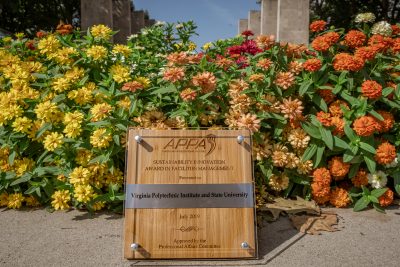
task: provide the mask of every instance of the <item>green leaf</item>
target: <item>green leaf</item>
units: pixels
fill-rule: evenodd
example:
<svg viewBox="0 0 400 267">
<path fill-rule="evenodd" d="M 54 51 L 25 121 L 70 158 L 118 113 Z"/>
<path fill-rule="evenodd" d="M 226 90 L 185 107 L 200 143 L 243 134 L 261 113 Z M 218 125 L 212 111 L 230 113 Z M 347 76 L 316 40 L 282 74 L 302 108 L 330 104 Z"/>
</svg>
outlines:
<svg viewBox="0 0 400 267">
<path fill-rule="evenodd" d="M 312 99 L 313 102 L 325 112 L 328 112 L 328 107 L 326 103 L 323 98 L 322 99 L 319 95 L 315 94 Z"/>
<path fill-rule="evenodd" d="M 375 173 L 376 169 L 376 163 L 373 158 L 372 158 L 368 155 L 364 155 L 364 159 L 369 171 L 371 172 L 369 173 Z"/>
<path fill-rule="evenodd" d="M 325 149 L 325 146 L 324 145 L 320 145 L 319 147 L 318 145 L 316 156 L 314 162 L 314 167 L 317 167 L 320 163 L 322 159 Z"/>
<path fill-rule="evenodd" d="M 350 141 L 355 142 L 359 139 L 358 138 L 354 131 L 352 130 L 348 124 L 345 124 L 344 129 L 344 131 L 346 135 L 350 140 Z"/>
<path fill-rule="evenodd" d="M 370 204 L 370 199 L 369 201 L 368 197 L 364 196 L 360 198 L 356 203 L 353 210 L 356 212 L 363 210 Z"/>
<path fill-rule="evenodd" d="M 395 191 L 398 192 L 396 193 L 400 195 L 400 174 L 399 172 L 395 172 L 397 173 L 392 174 L 392 176 L 394 179 L 394 185 Z"/>
<path fill-rule="evenodd" d="M 120 139 L 119 135 L 114 135 L 113 138 L 114 141 L 117 146 L 120 146 Z"/>
<path fill-rule="evenodd" d="M 24 183 L 30 180 L 32 176 L 30 173 L 26 173 L 19 178 L 13 181 L 10 185 L 12 186 L 22 183 Z"/>
<path fill-rule="evenodd" d="M 304 185 L 310 185 L 310 181 L 309 179 L 305 177 L 302 177 L 296 176 L 295 175 L 290 177 L 290 180 L 297 184 Z"/>
<path fill-rule="evenodd" d="M 312 81 L 310 80 L 307 81 L 302 83 L 299 89 L 299 95 L 302 96 L 304 95 L 312 84 Z"/>
<path fill-rule="evenodd" d="M 374 147 L 366 143 L 362 142 L 360 142 L 359 145 L 362 150 L 369 152 L 369 153 L 376 154 L 376 151 Z"/>
<path fill-rule="evenodd" d="M 378 198 L 372 195 L 369 195 L 368 198 L 371 202 L 375 203 L 379 203 L 379 202 Z"/>
<path fill-rule="evenodd" d="M 313 144 L 307 148 L 304 153 L 302 157 L 302 161 L 304 162 L 312 158 L 317 151 L 317 147 L 316 144 Z"/>
<path fill-rule="evenodd" d="M 301 125 L 304 131 L 311 136 L 317 139 L 321 139 L 321 134 L 318 128 L 313 125 L 306 123 L 301 123 Z"/>
<path fill-rule="evenodd" d="M 369 196 L 371 194 L 370 190 L 366 187 L 365 186 L 361 186 L 363 193 L 365 196 Z"/>
<path fill-rule="evenodd" d="M 377 203 L 372 203 L 375 210 L 382 213 L 386 213 L 384 209 Z"/>
<path fill-rule="evenodd" d="M 355 156 L 355 154 L 349 149 L 348 149 L 344 152 L 343 157 L 343 161 L 346 162 L 350 162 Z"/>
<path fill-rule="evenodd" d="M 394 89 L 391 87 L 386 87 L 388 88 L 384 88 L 382 91 L 382 95 L 385 97 L 386 97 L 392 93 Z"/>
<path fill-rule="evenodd" d="M 357 173 L 359 169 L 360 165 L 360 163 L 356 163 L 358 164 L 352 164 L 349 171 L 348 176 L 350 179 L 356 176 Z"/>
<path fill-rule="evenodd" d="M 367 112 L 372 115 L 374 117 L 381 121 L 384 121 L 384 119 L 379 113 L 374 110 L 371 110 Z"/>
<path fill-rule="evenodd" d="M 376 189 L 372 190 L 371 195 L 377 198 L 378 198 L 384 194 L 388 189 L 389 188 L 378 188 L 380 189 Z"/>
<path fill-rule="evenodd" d="M 117 124 L 116 127 L 121 130 L 126 132 L 127 130 L 127 126 L 126 126 L 122 124 Z"/>
<path fill-rule="evenodd" d="M 322 139 L 330 150 L 333 150 L 333 137 L 331 131 L 328 130 L 323 127 L 320 128 L 321 137 Z"/>
<path fill-rule="evenodd" d="M 36 138 L 38 138 L 44 134 L 47 130 L 51 130 L 52 128 L 52 124 L 50 123 L 45 123 L 38 131 L 36 134 Z"/>
<path fill-rule="evenodd" d="M 343 141 L 343 140 L 336 136 L 334 136 L 334 143 L 335 147 L 336 147 L 344 149 L 348 149 L 350 148 L 348 144 L 346 143 L 348 142 Z"/>
<path fill-rule="evenodd" d="M 14 149 L 10 155 L 9 154 L 8 161 L 11 166 L 14 164 L 14 160 L 16 156 L 16 152 Z"/>
<path fill-rule="evenodd" d="M 172 84 L 167 87 L 160 88 L 151 92 L 152 95 L 162 94 L 173 93 L 177 92 L 177 88 Z"/>
</svg>

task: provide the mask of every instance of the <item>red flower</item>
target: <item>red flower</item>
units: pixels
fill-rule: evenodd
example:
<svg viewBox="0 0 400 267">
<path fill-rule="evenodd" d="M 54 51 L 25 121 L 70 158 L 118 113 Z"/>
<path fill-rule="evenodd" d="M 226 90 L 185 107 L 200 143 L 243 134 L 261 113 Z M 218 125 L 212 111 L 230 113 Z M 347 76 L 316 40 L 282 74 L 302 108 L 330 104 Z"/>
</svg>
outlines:
<svg viewBox="0 0 400 267">
<path fill-rule="evenodd" d="M 244 37 L 254 36 L 254 33 L 250 30 L 246 30 L 242 32 L 241 35 L 246 36 Z"/>
<path fill-rule="evenodd" d="M 340 53 L 335 56 L 333 63 L 333 66 L 336 71 L 341 71 L 345 70 L 352 71 L 357 71 L 361 70 L 364 66 L 364 61 L 360 58 L 351 55 L 346 53 Z"/>
</svg>

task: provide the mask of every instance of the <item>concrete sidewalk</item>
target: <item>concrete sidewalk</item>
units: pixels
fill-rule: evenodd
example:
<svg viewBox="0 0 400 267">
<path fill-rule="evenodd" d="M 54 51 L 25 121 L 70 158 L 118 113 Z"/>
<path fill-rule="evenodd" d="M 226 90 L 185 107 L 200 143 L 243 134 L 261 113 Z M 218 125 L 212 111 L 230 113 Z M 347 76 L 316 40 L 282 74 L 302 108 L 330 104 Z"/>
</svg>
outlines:
<svg viewBox="0 0 400 267">
<path fill-rule="evenodd" d="M 91 216 L 84 212 L 76 211 L 48 213 L 46 210 L 20 211 L 0 209 L 0 266 L 211 266 L 258 266 L 262 265 L 271 266 L 399 266 L 398 260 L 400 249 L 400 211 L 398 207 L 388 210 L 386 215 L 371 210 L 355 213 L 350 209 L 328 209 L 329 212 L 337 212 L 340 218 L 339 225 L 340 232 L 324 233 L 318 236 L 305 235 L 297 232 L 292 226 L 286 216 L 273 223 L 267 223 L 258 231 L 260 260 L 246 261 L 127 261 L 122 258 L 122 240 L 123 220 L 122 216 L 111 213 L 102 213 Z"/>
</svg>

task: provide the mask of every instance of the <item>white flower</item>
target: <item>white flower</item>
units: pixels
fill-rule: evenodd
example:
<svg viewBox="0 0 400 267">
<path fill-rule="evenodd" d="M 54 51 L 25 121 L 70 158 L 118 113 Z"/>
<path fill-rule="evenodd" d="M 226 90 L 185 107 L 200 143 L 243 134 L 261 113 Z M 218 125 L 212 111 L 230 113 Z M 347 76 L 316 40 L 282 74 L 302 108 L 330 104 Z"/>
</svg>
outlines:
<svg viewBox="0 0 400 267">
<path fill-rule="evenodd" d="M 183 28 L 185 26 L 182 24 L 178 24 L 174 27 L 177 29 Z"/>
<path fill-rule="evenodd" d="M 127 37 L 128 42 L 129 40 L 130 42 L 133 38 L 134 39 L 138 37 L 138 34 L 133 34 Z"/>
<path fill-rule="evenodd" d="M 360 23 L 364 22 L 365 23 L 370 22 L 374 22 L 376 18 L 374 14 L 372 13 L 361 13 L 356 16 L 355 21 L 356 23 Z"/>
<path fill-rule="evenodd" d="M 141 34 L 143 35 L 147 35 L 149 32 L 150 31 L 146 28 L 145 28 L 141 30 Z"/>
<path fill-rule="evenodd" d="M 371 29 L 371 33 L 374 34 L 378 34 L 386 36 L 391 36 L 392 32 L 392 30 L 391 26 L 388 22 L 384 21 L 381 21 L 374 24 Z"/>
<path fill-rule="evenodd" d="M 398 163 L 398 158 L 396 157 L 392 162 L 384 166 L 387 168 L 392 168 L 397 167 Z"/>
<path fill-rule="evenodd" d="M 155 24 L 155 26 L 164 26 L 166 23 L 167 22 L 161 21 L 157 21 Z"/>
<path fill-rule="evenodd" d="M 373 174 L 369 174 L 367 175 L 369 184 L 374 188 L 382 188 L 386 186 L 387 182 L 387 176 L 384 172 L 380 171 L 378 171 Z"/>
</svg>

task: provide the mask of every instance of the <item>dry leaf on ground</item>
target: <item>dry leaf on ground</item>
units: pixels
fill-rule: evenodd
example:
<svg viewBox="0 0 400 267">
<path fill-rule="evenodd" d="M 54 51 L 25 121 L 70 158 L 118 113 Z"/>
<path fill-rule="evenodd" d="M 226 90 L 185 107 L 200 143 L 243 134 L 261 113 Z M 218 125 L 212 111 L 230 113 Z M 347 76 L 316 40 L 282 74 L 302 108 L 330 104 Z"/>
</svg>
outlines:
<svg viewBox="0 0 400 267">
<path fill-rule="evenodd" d="M 331 232 L 338 231 L 337 227 L 338 221 L 337 214 L 331 213 L 323 213 L 319 216 L 301 215 L 294 215 L 288 216 L 292 222 L 293 226 L 301 232 L 314 235 L 315 234 L 320 234 L 321 231 L 326 231 Z"/>
<path fill-rule="evenodd" d="M 295 214 L 303 212 L 314 215 L 319 215 L 321 211 L 319 207 L 313 200 L 309 201 L 303 199 L 298 196 L 296 200 L 280 198 L 274 199 L 274 203 L 270 203 L 266 204 L 264 208 L 260 208 L 261 211 L 268 211 L 272 213 L 273 218 L 272 220 L 274 221 L 278 219 L 281 212 L 285 212 L 288 214 Z"/>
</svg>

